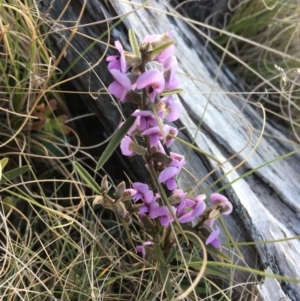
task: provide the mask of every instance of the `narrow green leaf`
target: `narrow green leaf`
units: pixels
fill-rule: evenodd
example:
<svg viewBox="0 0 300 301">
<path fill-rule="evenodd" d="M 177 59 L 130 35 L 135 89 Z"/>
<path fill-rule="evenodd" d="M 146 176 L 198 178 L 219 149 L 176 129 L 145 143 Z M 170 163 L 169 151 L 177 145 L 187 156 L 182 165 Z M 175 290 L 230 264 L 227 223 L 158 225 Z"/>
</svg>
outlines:
<svg viewBox="0 0 300 301">
<path fill-rule="evenodd" d="M 0 160 L 0 181 L 2 177 L 2 170 L 4 169 L 8 162 L 8 158 L 4 158 Z"/>
<path fill-rule="evenodd" d="M 154 56 L 160 53 L 171 45 L 174 44 L 173 41 L 169 41 L 169 42 L 164 43 L 153 49 L 150 53 L 151 56 Z"/>
<path fill-rule="evenodd" d="M 164 256 L 162 251 L 160 245 L 155 244 L 154 246 L 156 258 L 158 264 L 158 268 L 160 276 L 161 281 L 165 288 L 165 291 L 167 296 L 169 300 L 173 300 L 173 291 L 169 276 L 168 269 L 167 265 L 166 265 Z"/>
<path fill-rule="evenodd" d="M 119 145 L 122 139 L 128 131 L 133 124 L 136 118 L 132 116 L 130 116 L 109 142 L 106 148 L 102 154 L 97 164 L 96 169 L 97 170 L 98 170 L 103 167 L 103 166 L 113 153 L 115 150 Z"/>
<path fill-rule="evenodd" d="M 159 95 L 163 96 L 172 95 L 186 92 L 182 89 L 173 89 L 171 90 L 165 90 Z"/>
<path fill-rule="evenodd" d="M 88 184 L 88 185 L 92 190 L 98 194 L 101 194 L 101 189 L 99 185 L 97 183 L 91 176 L 86 169 L 79 164 L 78 162 L 74 161 L 73 163 L 76 170 L 80 176 L 84 181 L 84 182 Z"/>
<path fill-rule="evenodd" d="M 0 160 L 0 165 L 2 169 L 4 169 L 8 162 L 9 161 L 8 158 L 4 158 Z"/>
<path fill-rule="evenodd" d="M 14 179 L 28 171 L 31 168 L 28 166 L 22 166 L 11 170 L 7 172 L 2 175 L 2 179 L 0 181 L 0 185 L 5 183 L 13 179 Z"/>
<path fill-rule="evenodd" d="M 137 40 L 136 35 L 133 29 L 129 29 L 129 39 L 131 47 L 133 53 L 140 58 L 141 58 L 141 54 L 139 48 L 139 46 Z"/>
<path fill-rule="evenodd" d="M 175 256 L 179 251 L 178 252 L 178 248 L 179 247 L 175 246 L 172 248 L 171 249 L 166 259 L 166 263 L 168 266 L 171 262 L 175 257 Z"/>
</svg>

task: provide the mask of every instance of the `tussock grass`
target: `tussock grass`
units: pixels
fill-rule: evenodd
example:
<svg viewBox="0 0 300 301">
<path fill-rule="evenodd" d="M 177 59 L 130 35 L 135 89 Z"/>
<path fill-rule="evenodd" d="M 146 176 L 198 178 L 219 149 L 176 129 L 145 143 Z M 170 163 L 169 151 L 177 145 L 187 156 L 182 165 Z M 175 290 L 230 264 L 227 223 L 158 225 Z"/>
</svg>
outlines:
<svg viewBox="0 0 300 301">
<path fill-rule="evenodd" d="M 280 0 L 271 0 L 267 1 L 257 0 L 249 0 L 245 1 L 236 1 L 235 5 L 228 1 L 230 15 L 223 29 L 224 31 L 215 36 L 215 41 L 224 47 L 229 43 L 228 50 L 232 55 L 226 57 L 225 62 L 228 67 L 232 69 L 235 74 L 244 81 L 253 92 L 262 92 L 262 96 L 258 99 L 270 109 L 270 113 L 276 115 L 280 114 L 280 119 L 288 124 L 295 140 L 299 142 L 299 120 L 300 116 L 299 105 L 299 72 L 300 60 L 299 47 L 300 43 L 299 36 L 299 22 L 300 10 L 299 1 L 295 0 L 282 1 Z M 236 57 L 238 57 L 243 63 L 237 62 Z M 226 34 L 234 34 L 234 36 Z"/>
</svg>

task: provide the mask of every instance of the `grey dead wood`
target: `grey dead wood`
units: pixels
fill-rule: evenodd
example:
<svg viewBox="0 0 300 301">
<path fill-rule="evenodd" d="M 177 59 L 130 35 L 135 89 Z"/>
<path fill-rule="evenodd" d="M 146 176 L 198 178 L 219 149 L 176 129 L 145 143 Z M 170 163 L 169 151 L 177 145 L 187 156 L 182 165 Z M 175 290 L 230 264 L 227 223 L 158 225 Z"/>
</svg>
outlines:
<svg viewBox="0 0 300 301">
<path fill-rule="evenodd" d="M 41 17 L 48 21 L 52 40 L 53 53 L 58 55 L 71 32 L 71 28 L 78 27 L 78 31 L 60 65 L 60 69 L 66 69 L 92 42 L 81 34 L 97 38 L 107 30 L 106 18 L 127 14 L 122 24 L 111 31 L 111 45 L 115 39 L 121 39 L 125 47 L 128 47 L 127 29 L 133 28 L 140 39 L 149 34 L 157 34 L 172 30 L 176 44 L 176 52 L 179 62 L 179 75 L 182 87 L 186 92 L 179 95 L 185 111 L 176 125 L 182 128 L 180 137 L 188 141 L 194 141 L 198 147 L 212 154 L 225 163 L 220 167 L 212 160 L 195 152 L 191 152 L 184 146 L 176 142 L 171 150 L 189 155 L 187 168 L 194 177 L 184 172 L 179 182 L 182 188 L 187 188 L 200 183 L 204 188 L 209 186 L 222 176 L 222 180 L 215 184 L 208 192 L 212 192 L 223 185 L 234 182 L 230 187 L 223 191 L 234 204 L 235 209 L 232 215 L 223 219 L 234 240 L 242 242 L 249 241 L 259 242 L 255 248 L 247 247 L 240 248 L 245 258 L 234 257 L 236 264 L 256 267 L 258 257 L 267 273 L 300 278 L 300 240 L 290 240 L 285 242 L 265 243 L 265 241 L 279 240 L 300 235 L 299 215 L 300 211 L 300 159 L 296 146 L 288 140 L 284 134 L 267 122 L 264 129 L 264 135 L 259 136 L 264 126 L 261 110 L 244 102 L 241 95 L 227 92 L 242 92 L 237 79 L 224 68 L 219 68 L 220 58 L 215 58 L 212 52 L 201 43 L 195 31 L 179 15 L 175 17 L 165 14 L 171 12 L 167 1 L 150 1 L 144 8 L 141 1 L 135 1 L 135 6 L 127 2 L 71 1 L 61 18 L 60 23 L 50 21 L 57 19 L 68 1 L 43 1 L 39 4 L 42 12 L 48 13 Z M 98 41 L 68 73 L 68 77 L 79 74 L 90 67 L 94 70 L 68 84 L 68 88 L 86 92 L 91 91 L 96 100 L 86 93 L 66 101 L 73 115 L 79 115 L 84 112 L 95 113 L 93 121 L 82 120 L 77 126 L 83 137 L 83 143 L 93 145 L 110 136 L 120 121 L 120 114 L 110 98 L 96 93 L 109 84 L 111 79 L 106 69 L 105 59 L 99 61 L 106 47 Z M 300 300 L 300 283 L 282 283 L 275 279 L 267 279 L 258 285 L 255 294 L 262 300 L 291 300 L 295 301 Z M 143 175 L 143 163 L 134 159 L 125 160 L 118 154 L 116 158 L 118 172 L 126 171 L 134 180 Z M 234 181 L 239 177 L 283 155 L 295 151 L 294 155 L 260 168 L 244 178 Z M 248 274 L 236 271 L 235 283 L 242 283 L 247 281 Z M 84 14 L 77 25 L 76 21 L 85 2 Z M 129 114 L 133 107 L 126 106 L 124 114 Z M 98 148 L 90 153 L 97 156 Z M 200 180 L 215 169 L 204 181 Z M 239 168 L 234 167 L 243 162 Z M 94 25 L 88 25 L 94 22 L 99 22 Z M 201 130 L 197 129 L 201 122 Z"/>
</svg>

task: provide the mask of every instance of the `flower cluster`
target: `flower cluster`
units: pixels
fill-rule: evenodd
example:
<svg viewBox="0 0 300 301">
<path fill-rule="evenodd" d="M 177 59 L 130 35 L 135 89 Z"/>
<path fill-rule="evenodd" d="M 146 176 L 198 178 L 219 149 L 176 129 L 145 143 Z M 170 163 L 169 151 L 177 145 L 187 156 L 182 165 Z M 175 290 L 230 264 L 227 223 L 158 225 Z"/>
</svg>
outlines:
<svg viewBox="0 0 300 301">
<path fill-rule="evenodd" d="M 216 247 L 221 247 L 218 238 L 219 228 L 214 226 L 214 220 L 221 214 L 229 214 L 232 210 L 232 205 L 225 197 L 219 194 L 212 194 L 210 198 L 211 206 L 207 207 L 205 201 L 206 195 L 202 194 L 190 199 L 187 194 L 177 187 L 176 179 L 186 162 L 184 156 L 166 150 L 173 142 L 179 130 L 167 123 L 175 121 L 180 117 L 182 110 L 182 105 L 174 96 L 179 85 L 179 80 L 177 76 L 178 63 L 174 53 L 174 47 L 171 37 L 171 33 L 166 33 L 162 35 L 151 35 L 146 37 L 137 50 L 133 48 L 133 53 L 126 52 L 119 41 L 114 42 L 119 54 L 107 57 L 108 69 L 115 80 L 108 86 L 108 91 L 122 103 L 131 102 L 138 105 L 138 109 L 134 111 L 132 115 L 135 121 L 122 140 L 120 145 L 122 154 L 126 156 L 142 155 L 146 162 L 146 167 L 151 175 L 157 179 L 157 183 L 154 181 L 148 184 L 137 182 L 132 184 L 133 188 L 128 190 L 135 204 L 134 207 L 137 211 L 141 219 L 146 217 L 166 228 L 176 219 L 179 223 L 188 223 L 200 217 L 199 226 L 207 225 L 213 230 L 206 240 L 206 244 L 210 244 Z M 161 195 L 156 191 L 158 183 L 164 184 L 165 188 L 172 195 L 168 198 L 169 206 L 163 205 Z M 137 250 L 145 255 L 145 247 L 150 248 L 153 242 L 145 242 L 143 246 L 138 246 Z"/>
</svg>

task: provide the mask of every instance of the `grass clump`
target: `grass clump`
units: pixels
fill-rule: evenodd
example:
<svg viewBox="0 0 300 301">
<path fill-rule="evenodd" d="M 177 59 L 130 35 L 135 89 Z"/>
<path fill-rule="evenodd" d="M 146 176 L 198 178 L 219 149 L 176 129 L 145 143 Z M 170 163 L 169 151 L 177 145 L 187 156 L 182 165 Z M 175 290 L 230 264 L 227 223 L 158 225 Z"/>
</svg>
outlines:
<svg viewBox="0 0 300 301">
<path fill-rule="evenodd" d="M 295 140 L 299 141 L 300 98 L 299 89 L 299 68 L 300 64 L 299 43 L 299 25 L 300 7 L 298 1 L 292 0 L 270 0 L 266 1 L 258 0 L 246 0 L 248 1 L 236 2 L 235 6 L 228 2 L 231 16 L 220 34 L 215 36 L 215 41 L 220 45 L 227 48 L 229 55 L 226 56 L 225 62 L 238 77 L 244 80 L 253 93 L 262 92 L 261 96 L 259 100 L 266 105 L 271 114 L 276 115 L 280 114 L 280 118 L 285 124 L 289 124 Z"/>
</svg>

